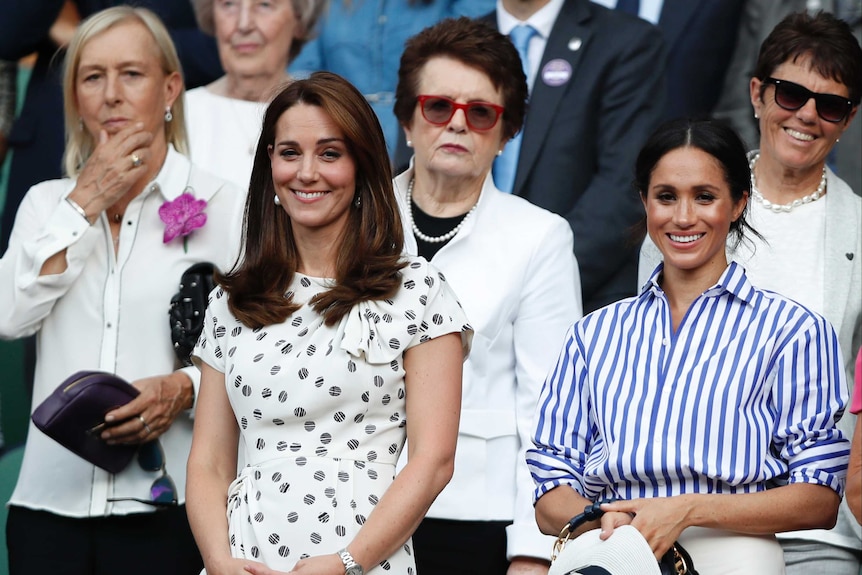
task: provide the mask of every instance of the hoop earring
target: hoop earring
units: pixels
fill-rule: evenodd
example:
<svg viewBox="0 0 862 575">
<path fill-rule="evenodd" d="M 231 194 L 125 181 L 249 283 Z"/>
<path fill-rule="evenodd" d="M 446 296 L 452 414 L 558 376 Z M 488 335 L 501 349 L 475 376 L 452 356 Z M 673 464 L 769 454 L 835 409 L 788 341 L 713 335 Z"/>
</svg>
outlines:
<svg viewBox="0 0 862 575">
<path fill-rule="evenodd" d="M 280 206 L 281 205 L 281 201 L 278 195 L 274 195 L 274 203 L 276 206 Z"/>
<path fill-rule="evenodd" d="M 173 119 L 173 115 L 170 106 L 166 107 L 165 112 L 164 118 L 165 122 L 170 123 Z"/>
</svg>

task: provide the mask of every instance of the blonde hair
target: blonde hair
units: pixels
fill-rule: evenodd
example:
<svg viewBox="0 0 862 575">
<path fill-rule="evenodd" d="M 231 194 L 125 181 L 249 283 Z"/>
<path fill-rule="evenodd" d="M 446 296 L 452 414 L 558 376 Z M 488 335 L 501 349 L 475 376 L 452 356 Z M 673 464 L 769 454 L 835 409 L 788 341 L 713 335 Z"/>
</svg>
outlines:
<svg viewBox="0 0 862 575">
<path fill-rule="evenodd" d="M 289 64 L 298 56 L 304 44 L 314 37 L 316 24 L 323 11 L 328 7 L 328 0 L 289 0 L 291 4 L 296 20 L 300 27 L 300 34 L 293 39 L 287 56 Z M 215 37 L 214 3 L 219 0 L 191 0 L 199 28 L 205 33 Z"/>
<path fill-rule="evenodd" d="M 68 48 L 64 63 L 63 86 L 66 144 L 63 159 L 63 167 L 67 176 L 74 177 L 78 175 L 95 148 L 96 143 L 93 137 L 82 125 L 82 120 L 78 112 L 76 98 L 77 71 L 83 49 L 90 40 L 115 26 L 132 21 L 137 21 L 147 28 L 160 52 L 160 64 L 165 76 L 177 72 L 182 79 L 181 65 L 174 45 L 167 30 L 161 20 L 149 9 L 126 6 L 116 6 L 95 13 L 80 24 Z M 172 121 L 164 123 L 166 141 L 171 144 L 182 154 L 189 154 L 185 124 L 184 103 L 185 86 L 181 81 L 179 94 L 171 107 Z"/>
</svg>

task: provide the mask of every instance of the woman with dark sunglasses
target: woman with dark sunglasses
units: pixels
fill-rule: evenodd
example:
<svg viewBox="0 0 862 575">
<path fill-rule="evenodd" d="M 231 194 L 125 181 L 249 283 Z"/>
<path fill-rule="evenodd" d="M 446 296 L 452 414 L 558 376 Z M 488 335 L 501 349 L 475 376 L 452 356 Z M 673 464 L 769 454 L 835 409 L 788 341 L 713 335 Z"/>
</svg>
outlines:
<svg viewBox="0 0 862 575">
<path fill-rule="evenodd" d="M 744 265 L 753 285 L 783 294 L 825 316 L 837 330 L 849 386 L 853 381 L 853 358 L 862 341 L 862 201 L 826 164 L 834 145 L 851 124 L 862 96 L 862 50 L 846 23 L 825 12 L 814 16 L 795 12 L 778 24 L 763 43 L 750 87 L 751 103 L 760 128 L 760 148 L 749 153 L 751 180 L 751 223 L 764 237 L 752 238 L 753 244 L 732 251 L 732 258 Z M 862 532 L 842 502 L 837 525 L 831 530 L 811 530 L 781 534 L 788 574 L 828 573 L 838 575 L 859 575 Z M 641 280 L 645 280 L 659 258 L 651 246 L 644 247 L 640 270 Z M 851 437 L 856 417 L 846 412 L 838 425 L 846 435 Z"/>
<path fill-rule="evenodd" d="M 491 166 L 507 141 L 519 131 L 525 114 L 526 82 L 519 55 L 508 38 L 485 24 L 464 18 L 445 20 L 408 40 L 401 62 L 394 111 L 415 153 L 410 168 L 395 179 L 395 189 L 401 203 L 408 252 L 427 258 L 447 276 L 475 330 L 473 353 L 464 366 L 461 418 L 453 479 L 438 497 L 414 536 L 418 574 L 482 573 L 495 575 L 547 573 L 549 553 L 554 540 L 540 534 L 532 510 L 532 483 L 524 458 L 532 413 L 543 380 L 553 360 L 553 351 L 569 323 L 581 316 L 580 284 L 571 229 L 565 220 L 518 197 L 497 190 Z"/>
</svg>

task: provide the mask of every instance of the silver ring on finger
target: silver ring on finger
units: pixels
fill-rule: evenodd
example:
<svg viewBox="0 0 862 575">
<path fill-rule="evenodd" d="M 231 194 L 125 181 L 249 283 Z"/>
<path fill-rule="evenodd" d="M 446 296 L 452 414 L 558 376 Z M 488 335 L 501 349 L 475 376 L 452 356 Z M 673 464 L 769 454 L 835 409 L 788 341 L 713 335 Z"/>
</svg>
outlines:
<svg viewBox="0 0 862 575">
<path fill-rule="evenodd" d="M 142 416 L 143 415 L 139 415 L 138 418 L 141 422 L 143 426 L 143 428 L 146 432 L 148 436 L 150 433 L 151 435 L 152 431 Z"/>
<path fill-rule="evenodd" d="M 142 160 L 136 153 L 132 153 L 130 157 L 131 164 L 133 168 L 137 168 L 138 167 L 142 164 Z"/>
</svg>

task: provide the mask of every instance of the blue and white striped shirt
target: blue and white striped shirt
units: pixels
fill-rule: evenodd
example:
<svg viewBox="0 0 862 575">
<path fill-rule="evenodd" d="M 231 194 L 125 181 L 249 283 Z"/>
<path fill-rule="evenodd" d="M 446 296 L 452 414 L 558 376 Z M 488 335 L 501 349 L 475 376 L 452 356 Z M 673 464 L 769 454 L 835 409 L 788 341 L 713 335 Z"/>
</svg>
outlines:
<svg viewBox="0 0 862 575">
<path fill-rule="evenodd" d="M 628 499 L 694 493 L 749 493 L 788 483 L 823 484 L 842 494 L 850 444 L 835 426 L 848 400 L 837 335 L 825 319 L 781 295 L 753 288 L 740 265 L 731 263 L 716 284 L 696 299 L 673 334 L 669 304 L 657 282 L 662 266 L 658 267 L 641 294 L 590 313 L 570 329 L 557 362 L 543 386 L 534 422 L 534 449 L 528 450 L 527 461 L 536 484 L 535 499 L 559 485 L 569 485 L 591 501 L 608 496 Z"/>
</svg>

